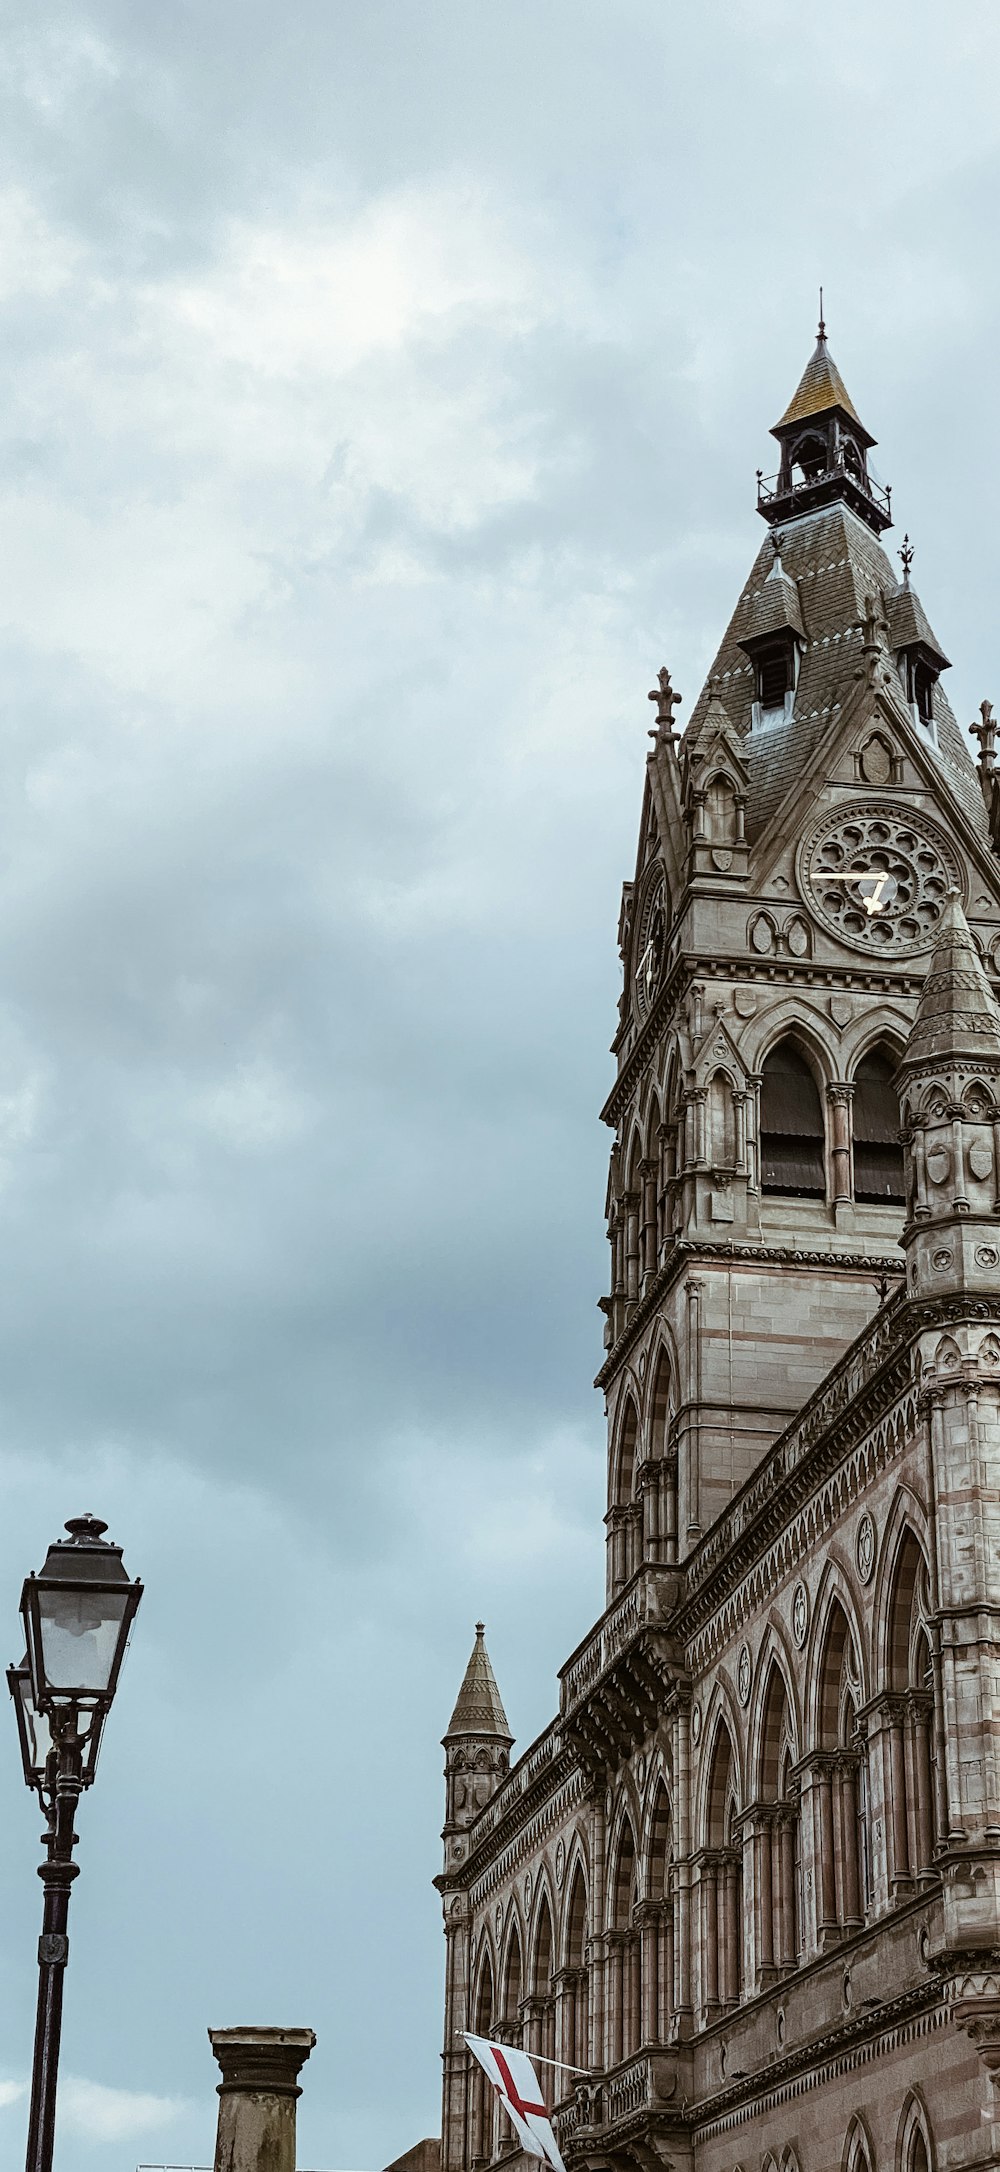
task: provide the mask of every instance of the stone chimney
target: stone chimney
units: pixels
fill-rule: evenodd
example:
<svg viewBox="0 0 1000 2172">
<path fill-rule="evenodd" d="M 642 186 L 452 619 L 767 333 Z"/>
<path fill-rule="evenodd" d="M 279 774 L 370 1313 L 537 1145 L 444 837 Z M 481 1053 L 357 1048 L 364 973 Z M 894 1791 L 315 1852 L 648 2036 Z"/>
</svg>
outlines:
<svg viewBox="0 0 1000 2172">
<path fill-rule="evenodd" d="M 296 2172 L 296 2102 L 301 2093 L 297 2077 L 317 2040 L 312 2029 L 247 2026 L 207 2031 L 222 2074 L 214 2172 Z"/>
</svg>

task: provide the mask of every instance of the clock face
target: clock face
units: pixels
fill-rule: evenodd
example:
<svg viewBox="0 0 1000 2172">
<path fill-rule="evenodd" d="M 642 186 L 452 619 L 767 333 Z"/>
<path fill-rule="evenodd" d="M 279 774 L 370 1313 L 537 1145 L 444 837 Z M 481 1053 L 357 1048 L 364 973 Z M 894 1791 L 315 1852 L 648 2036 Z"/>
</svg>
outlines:
<svg viewBox="0 0 1000 2172">
<path fill-rule="evenodd" d="M 933 943 L 949 888 L 962 886 L 959 863 L 947 839 L 922 815 L 871 802 L 831 811 L 799 847 L 798 873 L 800 886 L 818 918 L 853 947 L 899 956 L 925 949 Z"/>
<path fill-rule="evenodd" d="M 666 951 L 667 921 L 666 895 L 662 878 L 658 878 L 647 891 L 643 904 L 639 924 L 636 954 L 635 982 L 638 1010 L 644 1018 L 651 1008 L 659 986 Z"/>
</svg>

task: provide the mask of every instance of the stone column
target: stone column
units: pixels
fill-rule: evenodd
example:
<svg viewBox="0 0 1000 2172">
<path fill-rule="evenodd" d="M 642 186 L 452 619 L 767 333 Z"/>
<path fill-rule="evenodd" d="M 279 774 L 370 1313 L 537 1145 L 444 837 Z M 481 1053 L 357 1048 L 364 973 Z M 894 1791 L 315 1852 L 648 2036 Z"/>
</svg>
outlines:
<svg viewBox="0 0 1000 2172">
<path fill-rule="evenodd" d="M 916 1844 L 914 1869 L 919 1874 L 928 1875 L 933 1869 L 933 1814 L 930 1741 L 932 1714 L 926 1699 L 913 1695 L 911 1699 L 910 1726 L 912 1745 Z"/>
<path fill-rule="evenodd" d="M 737 1174 L 745 1174 L 747 1170 L 747 1104 L 749 1096 L 746 1090 L 734 1089 L 732 1095 L 735 1120 L 735 1168 Z"/>
<path fill-rule="evenodd" d="M 214 2172 L 296 2172 L 296 2102 L 301 2093 L 297 2078 L 317 2039 L 311 2028 L 243 2027 L 209 2030 L 210 2043 L 224 2076 L 217 2090 L 220 2099 Z"/>
<path fill-rule="evenodd" d="M 639 1170 L 642 1188 L 641 1270 L 643 1287 L 646 1287 L 656 1273 L 657 1259 L 656 1162 L 650 1158 L 640 1161 Z"/>
<path fill-rule="evenodd" d="M 677 1475 L 677 1453 L 673 1453 L 663 1461 L 663 1507 L 662 1524 L 664 1543 L 664 1558 L 667 1564 L 674 1564 L 677 1560 L 677 1496 L 678 1492 Z"/>
<path fill-rule="evenodd" d="M 904 1709 L 901 1700 L 893 1699 L 888 1704 L 890 1772 L 891 1778 L 891 1822 L 892 1840 L 891 1863 L 891 1891 L 895 1899 L 911 1889 L 908 1822 L 908 1797 L 905 1748 Z"/>
<path fill-rule="evenodd" d="M 754 1894 L 757 1937 L 756 1942 L 756 1985 L 760 1990 L 770 1981 L 774 1963 L 774 1948 L 773 1935 L 774 1923 L 772 1873 L 772 1838 L 770 1822 L 766 1815 L 759 1815 L 754 1824 L 753 1834 L 754 1852 Z"/>
<path fill-rule="evenodd" d="M 625 1296 L 627 1302 L 634 1303 L 639 1297 L 639 1193 L 630 1192 L 625 1195 L 623 1202 L 626 1214 Z"/>
<path fill-rule="evenodd" d="M 836 1935 L 838 1921 L 837 1905 L 835 1828 L 833 1812 L 833 1776 L 828 1762 L 824 1761 L 819 1770 L 818 1802 L 819 1807 L 818 1859 L 816 1867 L 816 1883 L 819 1902 L 818 1921 L 821 1943 Z"/>
<path fill-rule="evenodd" d="M 833 1082 L 826 1088 L 827 1100 L 831 1115 L 831 1189 L 833 1201 L 850 1201 L 853 1195 L 851 1129 L 851 1106 L 854 1090 L 853 1085 L 845 1082 Z"/>
<path fill-rule="evenodd" d="M 859 1927 L 863 1920 L 863 1914 L 859 1862 L 858 1760 L 854 1753 L 844 1755 L 839 1762 L 842 1887 L 842 1908 L 845 1927 L 851 1929 Z"/>
</svg>

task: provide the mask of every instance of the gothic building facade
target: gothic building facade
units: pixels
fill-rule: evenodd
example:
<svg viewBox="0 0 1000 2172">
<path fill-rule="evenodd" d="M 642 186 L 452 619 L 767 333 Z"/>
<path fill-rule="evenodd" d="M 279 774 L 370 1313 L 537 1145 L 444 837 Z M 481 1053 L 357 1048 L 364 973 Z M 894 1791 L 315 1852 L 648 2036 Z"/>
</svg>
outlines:
<svg viewBox="0 0 1000 2172">
<path fill-rule="evenodd" d="M 982 711 L 977 762 L 943 691 L 948 661 L 914 588 L 907 543 L 898 577 L 882 545 L 891 507 L 822 327 L 814 356 L 775 432 L 781 464 L 757 489 L 765 538 L 683 736 L 668 673 L 659 674 L 634 877 L 625 887 L 619 936 L 623 966 L 607 1209 L 612 1261 L 602 1370 L 608 1425 L 607 1609 L 561 1670 L 558 1717 L 518 1760 L 480 1630 L 447 1734 L 443 1898 L 446 1951 L 443 2172 L 472 2172 L 517 2152 L 460 2031 L 504 2037 L 542 2055 L 568 2172 L 676 2165 L 680 2172 L 949 2172 L 1000 2163 L 1000 2156 L 1000 1466 L 1000 939 L 1000 812 L 989 705 Z"/>
</svg>

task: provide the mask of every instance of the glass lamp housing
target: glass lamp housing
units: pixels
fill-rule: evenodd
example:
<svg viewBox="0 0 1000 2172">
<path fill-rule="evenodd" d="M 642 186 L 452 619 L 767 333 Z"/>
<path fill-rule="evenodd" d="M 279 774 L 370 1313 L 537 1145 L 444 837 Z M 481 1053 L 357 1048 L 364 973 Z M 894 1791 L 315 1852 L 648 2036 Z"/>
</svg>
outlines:
<svg viewBox="0 0 1000 2172">
<path fill-rule="evenodd" d="M 53 1747 L 51 1732 L 47 1717 L 35 1707 L 26 1654 L 19 1667 L 10 1666 L 7 1671 L 8 1684 L 14 1703 L 25 1783 L 37 1791 L 45 1785 L 48 1777 L 48 1760 Z"/>
<path fill-rule="evenodd" d="M 95 1716 L 106 1713 L 113 1699 L 132 1622 L 141 1597 L 142 1583 L 130 1580 L 122 1564 L 121 1549 L 105 1540 L 106 1524 L 89 1516 L 67 1522 L 68 1538 L 58 1540 L 49 1549 L 41 1571 L 25 1580 L 21 1599 L 32 1697 L 37 1714 L 64 1712 L 68 1706 L 89 1709 Z"/>
</svg>

